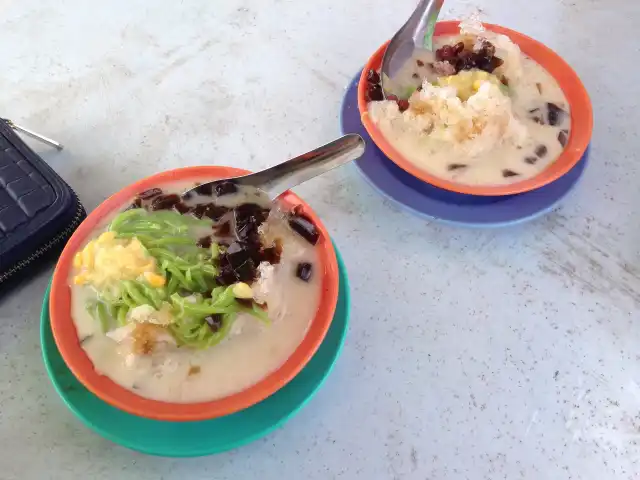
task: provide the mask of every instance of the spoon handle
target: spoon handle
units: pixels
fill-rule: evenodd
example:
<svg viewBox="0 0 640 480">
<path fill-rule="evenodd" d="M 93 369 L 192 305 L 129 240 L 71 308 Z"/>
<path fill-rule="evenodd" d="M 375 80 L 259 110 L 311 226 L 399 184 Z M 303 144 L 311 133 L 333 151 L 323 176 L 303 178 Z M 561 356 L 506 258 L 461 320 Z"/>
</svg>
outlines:
<svg viewBox="0 0 640 480">
<path fill-rule="evenodd" d="M 276 197 L 293 187 L 310 179 L 358 158 L 365 152 L 365 142 L 358 134 L 348 134 L 340 138 L 309 152 L 267 169 L 247 176 L 243 178 L 243 183 L 248 183 L 267 192 L 272 199 Z"/>
<path fill-rule="evenodd" d="M 421 0 L 419 4 L 405 25 L 413 32 L 412 36 L 414 44 L 417 48 L 423 48 L 428 50 L 432 50 L 432 43 L 433 35 L 438 16 L 445 0 Z"/>
</svg>

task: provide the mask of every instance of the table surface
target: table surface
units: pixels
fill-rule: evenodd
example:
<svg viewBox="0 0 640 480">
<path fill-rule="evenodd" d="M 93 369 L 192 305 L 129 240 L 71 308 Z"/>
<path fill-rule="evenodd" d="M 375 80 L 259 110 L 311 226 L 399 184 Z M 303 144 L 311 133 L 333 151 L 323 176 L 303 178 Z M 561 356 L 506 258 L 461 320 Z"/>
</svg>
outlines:
<svg viewBox="0 0 640 480">
<path fill-rule="evenodd" d="M 324 388 L 295 419 L 264 439 L 226 454 L 196 459 L 164 459 L 142 455 L 112 444 L 85 428 L 61 403 L 45 374 L 38 339 L 38 312 L 51 269 L 46 270 L 0 303 L 0 478 L 5 479 L 398 479 L 582 479 L 639 478 L 640 438 L 640 251 L 638 134 L 627 126 L 640 124 L 637 46 L 628 36 L 640 17 L 640 3 L 627 0 L 516 0 L 506 3 L 497 0 L 447 1 L 443 17 L 458 18 L 479 6 L 486 20 L 505 25 L 541 40 L 559 52 L 580 74 L 594 102 L 595 124 L 591 162 L 581 183 L 556 212 L 526 225 L 487 232 L 432 224 L 397 209 L 372 191 L 351 164 L 296 189 L 322 217 L 344 255 L 353 287 L 352 321 L 343 353 Z M 35 144 L 42 156 L 74 187 L 89 210 L 127 183 L 161 170 L 187 165 L 214 164 L 260 169 L 313 148 L 339 135 L 338 113 L 345 86 L 374 49 L 393 34 L 416 1 L 192 0 L 188 2 L 116 0 L 110 2 L 1 0 L 0 114 L 66 144 L 62 153 Z"/>
</svg>

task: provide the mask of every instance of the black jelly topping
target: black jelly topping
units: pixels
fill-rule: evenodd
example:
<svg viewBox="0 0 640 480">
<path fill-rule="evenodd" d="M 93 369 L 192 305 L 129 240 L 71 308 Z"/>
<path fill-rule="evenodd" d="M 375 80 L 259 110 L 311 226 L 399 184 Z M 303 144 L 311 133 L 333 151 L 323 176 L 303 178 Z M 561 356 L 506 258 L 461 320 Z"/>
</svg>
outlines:
<svg viewBox="0 0 640 480">
<path fill-rule="evenodd" d="M 216 234 L 221 237 L 227 237 L 231 235 L 231 226 L 230 222 L 224 222 L 224 223 L 217 225 L 213 226 L 213 228 Z"/>
<path fill-rule="evenodd" d="M 181 199 L 179 195 L 175 194 L 170 194 L 166 195 L 159 195 L 155 197 L 151 203 L 151 210 L 163 210 L 172 209 L 175 205 L 180 203 Z"/>
<path fill-rule="evenodd" d="M 203 217 L 208 205 L 206 204 L 197 204 L 197 205 L 191 208 L 190 211 L 191 215 L 192 215 L 197 218 L 200 219 Z"/>
<path fill-rule="evenodd" d="M 233 242 L 219 257 L 219 275 L 216 281 L 222 285 L 229 285 L 238 281 L 249 283 L 253 282 L 257 277 L 257 267 L 261 262 L 273 259 L 273 254 L 269 251 L 265 256 L 265 250 L 262 245 L 259 230 L 260 225 L 266 220 L 270 211 L 252 203 L 240 205 L 233 209 L 234 214 L 235 236 L 238 240 Z M 230 225 L 226 222 L 227 228 L 231 229 Z"/>
<path fill-rule="evenodd" d="M 208 316 L 204 319 L 207 324 L 213 333 L 215 333 L 220 330 L 223 324 L 223 315 L 221 314 L 213 314 Z"/>
<path fill-rule="evenodd" d="M 189 212 L 190 210 L 190 208 L 186 205 L 183 203 L 182 202 L 175 204 L 173 207 L 177 212 L 181 214 L 185 214 Z"/>
<path fill-rule="evenodd" d="M 217 196 L 221 196 L 238 192 L 238 187 L 234 182 L 230 181 L 226 181 L 215 184 L 215 191 Z"/>
<path fill-rule="evenodd" d="M 546 146 L 544 145 L 538 145 L 535 150 L 535 154 L 539 157 L 541 158 L 545 156 L 547 154 L 548 150 Z"/>
<path fill-rule="evenodd" d="M 296 276 L 307 283 L 310 279 L 312 274 L 312 264 L 304 262 L 297 264 L 296 272 Z"/>
<path fill-rule="evenodd" d="M 260 262 L 256 262 L 260 248 L 259 242 L 257 243 L 233 242 L 221 256 L 219 260 L 220 268 L 218 282 L 223 285 L 228 285 L 239 281 L 247 283 L 253 282 L 257 276 L 257 267 Z"/>
<path fill-rule="evenodd" d="M 260 236 L 258 230 L 260 226 L 267 218 L 269 214 L 269 210 L 263 208 L 256 204 L 251 203 L 247 203 L 238 206 L 234 209 L 235 227 L 235 231 L 237 238 L 244 242 L 246 242 L 255 246 L 259 246 L 260 242 Z"/>
<path fill-rule="evenodd" d="M 227 213 L 230 209 L 226 207 L 209 204 L 205 209 L 203 215 L 217 222 L 223 215 Z"/>
<path fill-rule="evenodd" d="M 520 175 L 518 173 L 509 169 L 506 169 L 502 171 L 502 173 L 503 177 L 507 178 L 516 176 Z"/>
<path fill-rule="evenodd" d="M 306 217 L 300 214 L 293 214 L 289 219 L 289 224 L 292 229 L 306 240 L 313 245 L 317 244 L 319 237 L 319 233 L 315 225 Z"/>
<path fill-rule="evenodd" d="M 449 171 L 453 171 L 463 169 L 467 167 L 467 165 L 465 164 L 460 164 L 454 163 L 448 165 L 447 168 Z"/>
<path fill-rule="evenodd" d="M 566 130 L 562 130 L 558 133 L 558 137 L 557 137 L 559 142 L 563 147 L 566 146 L 568 139 L 568 133 L 570 133 Z"/>
<path fill-rule="evenodd" d="M 558 125 L 563 119 L 566 112 L 556 104 L 550 102 L 547 103 L 548 113 L 548 123 L 553 126 Z"/>
<path fill-rule="evenodd" d="M 138 196 L 139 198 L 143 200 L 148 200 L 152 198 L 161 194 L 162 194 L 162 190 L 159 188 L 154 188 L 141 192 Z"/>
<path fill-rule="evenodd" d="M 263 246 L 259 228 L 267 219 L 271 210 L 254 203 L 245 203 L 232 208 L 217 205 L 213 202 L 190 205 L 183 201 L 186 197 L 175 194 L 165 194 L 159 189 L 150 189 L 137 196 L 130 208 L 144 208 L 148 210 L 173 210 L 179 213 L 192 215 L 197 218 L 209 218 L 216 222 L 212 227 L 212 232 L 218 237 L 223 237 L 219 242 L 222 247 L 219 255 L 215 262 L 218 268 L 217 284 L 224 286 L 240 282 L 252 283 L 258 276 L 258 267 L 261 262 L 276 264 L 281 261 L 282 249 L 282 241 L 276 240 L 273 245 Z M 315 246 L 319 238 L 319 232 L 311 220 L 295 210 L 288 218 L 289 225 L 298 234 Z M 216 196 L 237 192 L 237 185 L 231 182 L 223 182 L 215 186 Z M 202 248 L 210 248 L 213 242 L 213 236 L 205 235 L 195 243 Z M 207 322 L 214 332 L 221 324 L 221 320 L 215 316 L 209 316 Z M 207 194 L 207 185 L 200 185 L 198 194 Z"/>
<path fill-rule="evenodd" d="M 213 193 L 213 189 L 214 185 L 211 183 L 207 183 L 199 185 L 195 188 L 196 193 L 203 196 L 211 196 Z"/>
<path fill-rule="evenodd" d="M 197 246 L 203 248 L 210 248 L 212 244 L 212 239 L 210 236 L 207 236 L 200 238 L 196 243 Z"/>
</svg>

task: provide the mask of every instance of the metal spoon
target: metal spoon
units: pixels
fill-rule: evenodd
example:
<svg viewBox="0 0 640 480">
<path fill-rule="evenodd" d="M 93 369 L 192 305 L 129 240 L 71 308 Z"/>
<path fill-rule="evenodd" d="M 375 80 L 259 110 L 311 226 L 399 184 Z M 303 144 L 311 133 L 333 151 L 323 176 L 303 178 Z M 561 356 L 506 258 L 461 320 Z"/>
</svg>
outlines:
<svg viewBox="0 0 640 480">
<path fill-rule="evenodd" d="M 365 150 L 365 142 L 358 134 L 349 134 L 304 154 L 259 172 L 237 177 L 223 179 L 208 183 L 215 193 L 216 186 L 227 181 L 240 186 L 250 186 L 264 190 L 272 200 L 291 188 L 326 172 L 361 157 Z M 183 193 L 183 197 L 190 193 L 196 194 L 205 185 L 201 185 Z"/>
<path fill-rule="evenodd" d="M 381 72 L 381 82 L 384 95 L 393 94 L 400 98 L 406 98 L 408 89 L 406 85 L 394 85 L 391 80 L 398 71 L 412 56 L 416 48 L 432 50 L 432 40 L 436 22 L 444 0 L 421 0 L 412 14 L 407 21 L 394 36 L 390 42 L 383 57 Z"/>
</svg>

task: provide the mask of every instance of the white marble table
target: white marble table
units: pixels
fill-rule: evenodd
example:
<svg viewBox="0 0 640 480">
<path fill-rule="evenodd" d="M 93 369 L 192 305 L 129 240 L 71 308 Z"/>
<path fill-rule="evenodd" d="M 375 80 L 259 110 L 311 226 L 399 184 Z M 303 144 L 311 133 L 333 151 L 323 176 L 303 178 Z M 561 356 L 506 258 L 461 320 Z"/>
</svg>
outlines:
<svg viewBox="0 0 640 480">
<path fill-rule="evenodd" d="M 487 19 L 519 30 L 552 46 L 576 68 L 593 98 L 595 123 L 591 162 L 582 183 L 554 214 L 524 226 L 494 231 L 465 230 L 424 222 L 398 210 L 375 194 L 350 165 L 297 189 L 324 219 L 346 259 L 353 288 L 352 321 L 344 352 L 325 387 L 298 416 L 269 437 L 224 455 L 188 460 L 152 458 L 115 446 L 83 427 L 63 405 L 46 377 L 40 354 L 37 328 L 40 305 L 50 269 L 0 303 L 0 477 L 4 479 L 433 479 L 578 479 L 639 478 L 640 438 L 640 182 L 638 126 L 640 89 L 637 42 L 629 36 L 640 20 L 640 3 L 629 0 L 477 0 Z M 210 163 L 258 169 L 307 150 L 338 136 L 338 112 L 344 87 L 373 50 L 393 33 L 415 1 L 190 0 L 186 2 L 127 0 L 105 2 L 0 0 L 0 113 L 65 143 L 66 149 L 59 153 L 36 145 L 44 157 L 76 189 L 89 210 L 114 191 L 136 179 L 167 168 Z M 472 3 L 447 0 L 446 18 L 472 11 Z"/>
</svg>

